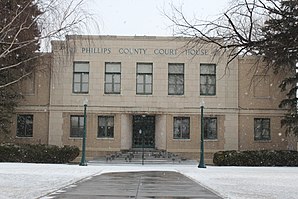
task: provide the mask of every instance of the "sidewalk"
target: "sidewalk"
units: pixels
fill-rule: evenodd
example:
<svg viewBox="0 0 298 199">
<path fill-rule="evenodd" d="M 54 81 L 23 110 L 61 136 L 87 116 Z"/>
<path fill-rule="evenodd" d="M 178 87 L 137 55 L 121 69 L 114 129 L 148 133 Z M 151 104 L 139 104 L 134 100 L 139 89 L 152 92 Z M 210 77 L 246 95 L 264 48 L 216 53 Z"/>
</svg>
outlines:
<svg viewBox="0 0 298 199">
<path fill-rule="evenodd" d="M 140 172 L 106 173 L 78 183 L 63 190 L 61 190 L 48 196 L 48 198 L 57 198 L 55 199 L 63 198 L 82 199 L 86 198 L 91 199 L 95 198 L 106 199 L 104 198 L 111 199 L 129 198 L 144 199 L 154 198 L 165 199 L 163 198 L 172 199 L 219 199 L 222 198 L 181 174 L 176 172 L 165 171 L 146 171 L 144 172 Z"/>
</svg>

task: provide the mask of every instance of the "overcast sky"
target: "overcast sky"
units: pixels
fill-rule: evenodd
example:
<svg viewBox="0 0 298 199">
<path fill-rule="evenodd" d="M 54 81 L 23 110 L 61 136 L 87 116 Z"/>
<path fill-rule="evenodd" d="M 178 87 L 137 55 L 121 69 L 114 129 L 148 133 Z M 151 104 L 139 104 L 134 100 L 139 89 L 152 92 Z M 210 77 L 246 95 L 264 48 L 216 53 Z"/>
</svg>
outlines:
<svg viewBox="0 0 298 199">
<path fill-rule="evenodd" d="M 94 17 L 98 23 L 100 31 L 99 33 L 103 35 L 119 35 L 132 36 L 137 35 L 141 36 L 145 35 L 150 36 L 170 36 L 174 34 L 170 27 L 171 23 L 161 12 L 165 11 L 171 15 L 171 4 L 180 9 L 181 8 L 184 14 L 190 19 L 194 17 L 202 19 L 213 17 L 223 12 L 228 5 L 229 0 L 86 0 L 88 10 L 95 15 Z M 99 34 L 96 31 L 87 34 Z"/>
</svg>

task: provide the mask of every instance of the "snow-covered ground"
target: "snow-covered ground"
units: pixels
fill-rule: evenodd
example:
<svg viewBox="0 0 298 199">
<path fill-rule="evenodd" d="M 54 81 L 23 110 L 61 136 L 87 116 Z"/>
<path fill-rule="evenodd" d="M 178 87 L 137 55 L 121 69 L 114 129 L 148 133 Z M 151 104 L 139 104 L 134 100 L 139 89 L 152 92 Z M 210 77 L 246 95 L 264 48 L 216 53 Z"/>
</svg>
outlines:
<svg viewBox="0 0 298 199">
<path fill-rule="evenodd" d="M 76 165 L 40 164 L 4 163 L 0 163 L 0 198 L 39 198 L 75 182 L 92 176 L 110 172 L 141 171 L 176 171 L 181 173 L 196 181 L 202 185 L 218 193 L 225 198 L 240 199 L 291 199 L 298 198 L 298 167 L 221 167 L 209 166 L 205 169 L 198 169 L 196 165 L 114 165 L 91 165 L 84 167 Z"/>
</svg>

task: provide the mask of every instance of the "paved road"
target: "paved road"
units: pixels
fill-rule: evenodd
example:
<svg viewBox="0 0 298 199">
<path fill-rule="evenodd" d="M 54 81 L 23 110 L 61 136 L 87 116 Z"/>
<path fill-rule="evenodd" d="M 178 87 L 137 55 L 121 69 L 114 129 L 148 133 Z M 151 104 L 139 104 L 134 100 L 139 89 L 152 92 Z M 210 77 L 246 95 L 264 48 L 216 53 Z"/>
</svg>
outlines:
<svg viewBox="0 0 298 199">
<path fill-rule="evenodd" d="M 144 172 L 109 173 L 103 174 L 82 182 L 51 195 L 50 197 L 58 199 L 61 198 L 65 199 L 69 198 L 74 199 L 84 199 L 86 198 L 91 199 L 96 198 L 105 199 L 125 199 L 129 198 L 144 199 L 154 198 L 159 199 L 220 199 L 220 197 L 179 173 L 175 172 L 149 171 Z"/>
</svg>

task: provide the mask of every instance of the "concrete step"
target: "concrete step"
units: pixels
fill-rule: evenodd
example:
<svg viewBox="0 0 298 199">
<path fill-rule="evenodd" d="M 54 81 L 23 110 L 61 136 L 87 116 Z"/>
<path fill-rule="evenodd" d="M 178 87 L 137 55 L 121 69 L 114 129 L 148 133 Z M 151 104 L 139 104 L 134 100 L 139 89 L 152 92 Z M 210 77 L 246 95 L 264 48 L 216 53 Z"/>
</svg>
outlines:
<svg viewBox="0 0 298 199">
<path fill-rule="evenodd" d="M 116 159 L 116 160 L 109 161 L 101 160 L 92 160 L 88 161 L 88 164 L 92 165 L 111 164 L 143 164 L 141 163 L 148 164 L 184 164 L 198 164 L 198 162 L 194 160 L 179 161 L 175 161 L 159 159 L 160 160 L 152 159 L 146 159 L 143 161 L 140 159 L 136 159 L 129 161 L 124 160 L 120 160 Z"/>
<path fill-rule="evenodd" d="M 94 164 L 128 164 L 140 164 L 144 163 L 151 164 L 181 164 L 179 163 L 186 164 L 195 164 L 198 162 L 194 160 L 188 160 L 173 153 L 155 149 L 137 149 L 128 150 L 126 151 L 116 152 L 112 154 L 109 154 L 104 157 L 97 157 L 90 161 L 89 162 L 89 163 Z M 143 155 L 144 156 L 144 160 L 142 160 Z"/>
</svg>

